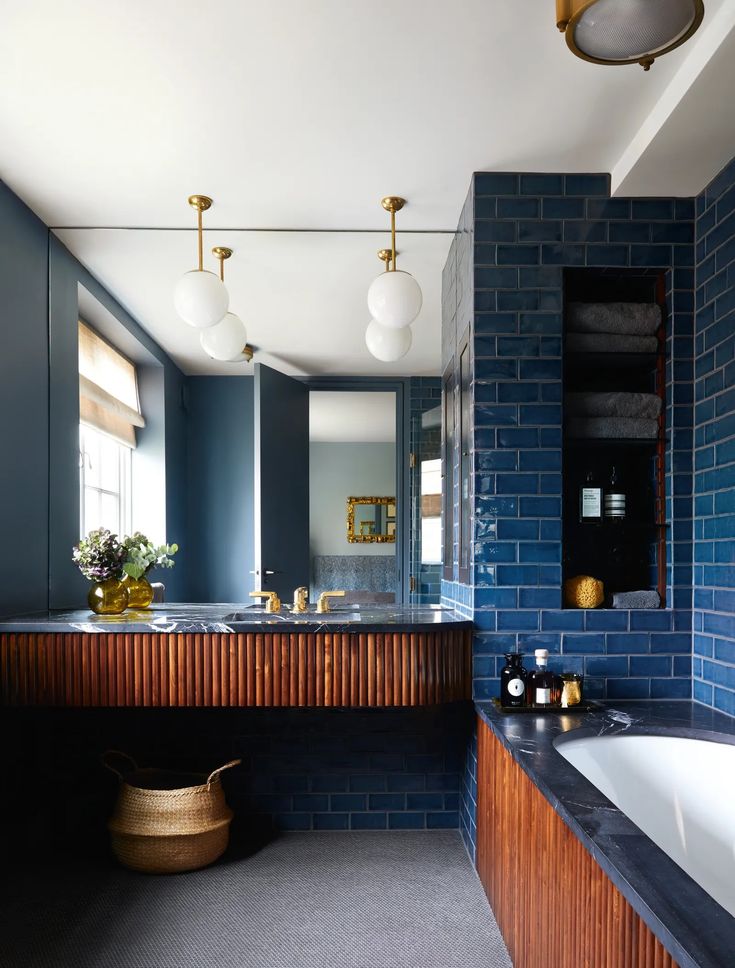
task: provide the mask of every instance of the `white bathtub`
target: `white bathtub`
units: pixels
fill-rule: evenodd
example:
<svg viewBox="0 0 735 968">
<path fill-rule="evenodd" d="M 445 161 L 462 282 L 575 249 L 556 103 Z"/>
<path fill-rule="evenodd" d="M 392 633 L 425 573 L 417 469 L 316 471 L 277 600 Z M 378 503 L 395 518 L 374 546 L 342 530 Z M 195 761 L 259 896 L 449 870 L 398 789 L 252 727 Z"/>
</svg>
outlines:
<svg viewBox="0 0 735 968">
<path fill-rule="evenodd" d="M 589 780 L 713 898 L 735 917 L 735 744 L 662 735 L 628 735 L 572 737 L 568 734 L 555 742 L 556 750 Z"/>
</svg>

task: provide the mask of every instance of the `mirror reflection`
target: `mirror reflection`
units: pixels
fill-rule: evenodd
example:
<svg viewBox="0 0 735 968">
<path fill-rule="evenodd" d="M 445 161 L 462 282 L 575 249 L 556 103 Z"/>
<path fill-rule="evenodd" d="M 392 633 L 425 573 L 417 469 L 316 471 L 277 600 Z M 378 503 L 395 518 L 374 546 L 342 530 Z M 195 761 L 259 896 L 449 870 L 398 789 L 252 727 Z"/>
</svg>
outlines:
<svg viewBox="0 0 735 968">
<path fill-rule="evenodd" d="M 396 542 L 396 508 L 395 497 L 350 497 L 347 502 L 347 540 L 351 543 L 373 542 L 379 543 Z"/>
</svg>

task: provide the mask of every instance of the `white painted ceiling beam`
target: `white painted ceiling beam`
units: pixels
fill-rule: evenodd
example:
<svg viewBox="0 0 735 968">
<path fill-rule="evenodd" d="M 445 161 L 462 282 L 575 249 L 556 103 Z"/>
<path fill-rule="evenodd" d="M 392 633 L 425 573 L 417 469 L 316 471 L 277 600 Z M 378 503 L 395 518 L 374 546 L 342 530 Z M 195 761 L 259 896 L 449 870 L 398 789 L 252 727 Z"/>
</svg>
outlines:
<svg viewBox="0 0 735 968">
<path fill-rule="evenodd" d="M 611 184 L 612 194 L 626 196 L 692 196 L 698 194 L 732 157 L 735 151 L 735 0 L 725 0 L 685 48 L 687 55 L 618 161 L 612 168 Z M 658 61 L 651 70 L 658 68 Z"/>
</svg>

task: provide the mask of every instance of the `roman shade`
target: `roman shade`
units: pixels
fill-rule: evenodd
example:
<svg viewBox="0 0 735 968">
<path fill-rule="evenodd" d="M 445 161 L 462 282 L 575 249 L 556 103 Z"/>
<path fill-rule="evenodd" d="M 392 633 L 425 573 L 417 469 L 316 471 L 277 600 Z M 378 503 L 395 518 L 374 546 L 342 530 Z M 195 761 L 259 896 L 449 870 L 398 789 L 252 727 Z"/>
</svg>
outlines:
<svg viewBox="0 0 735 968">
<path fill-rule="evenodd" d="M 146 426 L 140 408 L 135 365 L 104 340 L 80 319 L 78 326 L 79 341 L 79 383 L 80 421 L 116 439 L 131 448 L 136 446 L 135 428 Z"/>
</svg>

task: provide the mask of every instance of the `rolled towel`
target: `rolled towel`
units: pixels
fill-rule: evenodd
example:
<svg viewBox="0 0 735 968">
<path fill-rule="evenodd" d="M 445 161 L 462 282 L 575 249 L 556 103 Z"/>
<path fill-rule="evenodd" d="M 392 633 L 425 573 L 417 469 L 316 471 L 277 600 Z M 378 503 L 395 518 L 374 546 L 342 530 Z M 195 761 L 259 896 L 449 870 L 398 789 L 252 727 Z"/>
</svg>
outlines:
<svg viewBox="0 0 735 968">
<path fill-rule="evenodd" d="M 651 609 L 660 607 L 660 597 L 657 591 L 653 590 L 642 590 L 637 591 L 614 593 L 612 597 L 612 607 L 620 609 Z"/>
<path fill-rule="evenodd" d="M 654 394 L 614 391 L 616 392 L 581 392 L 565 394 L 564 401 L 565 413 L 570 416 L 621 417 L 656 419 L 660 415 L 662 404 L 661 398 Z"/>
<path fill-rule="evenodd" d="M 653 336 L 662 322 L 661 309 L 657 304 L 647 303 L 626 303 L 622 302 L 602 303 L 591 303 L 569 302 L 567 306 L 566 313 L 568 328 L 573 331 L 587 333 L 610 333 L 624 335 Z"/>
<path fill-rule="evenodd" d="M 577 352 L 622 353 L 655 353 L 658 348 L 658 341 L 655 336 L 623 335 L 600 333 L 589 333 L 567 332 L 566 339 L 566 347 L 568 351 Z"/>
<path fill-rule="evenodd" d="M 622 417 L 571 417 L 566 420 L 566 432 L 569 437 L 593 439 L 655 439 L 658 434 L 658 421 L 653 419 Z"/>
</svg>

